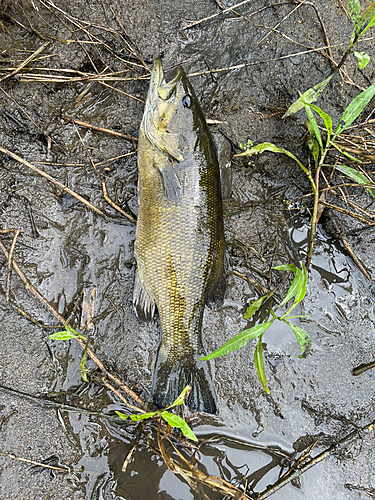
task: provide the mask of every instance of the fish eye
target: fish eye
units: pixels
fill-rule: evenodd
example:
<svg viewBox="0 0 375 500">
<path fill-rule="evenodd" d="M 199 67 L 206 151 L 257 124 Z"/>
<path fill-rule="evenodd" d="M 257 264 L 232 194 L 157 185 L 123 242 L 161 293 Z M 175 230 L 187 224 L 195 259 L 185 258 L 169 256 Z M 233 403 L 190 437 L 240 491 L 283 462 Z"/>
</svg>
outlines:
<svg viewBox="0 0 375 500">
<path fill-rule="evenodd" d="M 183 95 L 182 101 L 182 105 L 185 107 L 190 108 L 192 102 L 191 100 L 191 96 L 187 95 L 185 95 L 184 97 Z"/>
</svg>

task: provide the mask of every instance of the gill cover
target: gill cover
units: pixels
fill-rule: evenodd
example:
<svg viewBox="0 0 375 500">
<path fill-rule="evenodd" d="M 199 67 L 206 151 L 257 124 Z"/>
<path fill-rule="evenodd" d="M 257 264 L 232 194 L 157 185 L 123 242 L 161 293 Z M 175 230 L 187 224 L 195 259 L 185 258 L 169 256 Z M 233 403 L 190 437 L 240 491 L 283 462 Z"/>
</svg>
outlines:
<svg viewBox="0 0 375 500">
<path fill-rule="evenodd" d="M 151 78 L 149 90 L 147 97 L 143 119 L 141 125 L 141 129 L 144 133 L 152 145 L 160 151 L 167 155 L 172 162 L 182 162 L 186 157 L 189 151 L 193 149 L 195 145 L 195 138 L 191 133 L 194 121 L 193 91 L 183 69 L 179 66 L 177 74 L 174 79 L 167 83 L 165 83 L 161 60 L 156 58 L 151 74 Z M 189 100 L 189 106 L 186 105 Z"/>
</svg>

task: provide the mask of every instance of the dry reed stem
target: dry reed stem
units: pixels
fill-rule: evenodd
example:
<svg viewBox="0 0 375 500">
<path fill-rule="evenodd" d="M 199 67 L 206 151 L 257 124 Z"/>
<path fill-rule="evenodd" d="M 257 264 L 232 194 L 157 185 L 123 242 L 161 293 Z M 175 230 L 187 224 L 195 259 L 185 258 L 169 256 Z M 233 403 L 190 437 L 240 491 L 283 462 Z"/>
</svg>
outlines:
<svg viewBox="0 0 375 500">
<path fill-rule="evenodd" d="M 93 205 L 84 198 L 66 186 L 61 183 L 45 172 L 36 167 L 32 164 L 20 157 L 14 153 L 0 146 L 0 151 L 15 160 L 24 165 L 30 169 L 46 179 L 53 184 L 69 194 L 81 202 L 96 213 L 107 220 L 110 218 L 107 215 L 99 209 Z"/>
<path fill-rule="evenodd" d="M 126 134 L 109 129 L 94 125 L 88 123 L 65 115 L 62 115 L 62 117 L 65 121 L 74 123 L 80 126 L 100 132 L 104 133 L 125 139 L 134 142 L 138 141 L 138 138 L 135 137 L 128 134 Z"/>
</svg>

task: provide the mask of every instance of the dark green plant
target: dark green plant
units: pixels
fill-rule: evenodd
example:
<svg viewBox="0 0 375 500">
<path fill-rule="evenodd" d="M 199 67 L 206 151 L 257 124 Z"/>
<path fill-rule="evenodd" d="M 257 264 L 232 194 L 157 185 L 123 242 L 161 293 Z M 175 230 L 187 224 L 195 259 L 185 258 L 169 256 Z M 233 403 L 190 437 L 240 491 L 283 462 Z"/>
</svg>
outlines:
<svg viewBox="0 0 375 500">
<path fill-rule="evenodd" d="M 304 357 L 311 344 L 310 338 L 304 330 L 289 321 L 294 318 L 306 317 L 302 315 L 290 315 L 294 308 L 302 301 L 306 294 L 307 278 L 307 272 L 305 267 L 302 262 L 302 269 L 290 264 L 273 267 L 273 269 L 295 273 L 294 278 L 283 300 L 274 308 L 269 308 L 269 315 L 267 320 L 250 328 L 231 338 L 217 350 L 202 358 L 204 360 L 209 360 L 223 356 L 244 346 L 252 339 L 258 338 L 258 342 L 254 354 L 254 363 L 257 375 L 266 392 L 269 393 L 265 373 L 262 344 L 263 333 L 277 320 L 288 325 L 294 333 L 303 353 L 300 357 Z M 253 302 L 247 310 L 244 316 L 245 319 L 250 319 L 253 315 L 262 305 L 268 297 L 268 293 Z M 278 309 L 286 304 L 293 299 L 294 299 L 292 304 L 286 313 L 279 316 L 276 313 Z"/>
<path fill-rule="evenodd" d="M 338 72 L 343 65 L 350 54 L 354 54 L 358 61 L 359 68 L 362 69 L 366 67 L 370 59 L 368 54 L 354 50 L 354 46 L 367 31 L 370 28 L 375 25 L 375 1 L 361 13 L 361 9 L 359 0 L 348 0 L 348 6 L 349 14 L 354 25 L 354 27 L 350 42 L 345 53 L 340 62 L 329 77 L 303 93 L 288 109 L 283 118 L 291 116 L 301 109 L 307 104 L 311 104 L 316 101 L 319 96 L 324 90 L 332 79 Z"/>
<path fill-rule="evenodd" d="M 169 406 L 161 410 L 145 413 L 138 415 L 129 415 L 116 411 L 117 415 L 123 420 L 129 419 L 135 422 L 147 419 L 160 418 L 164 419 L 171 427 L 175 428 L 179 428 L 187 438 L 194 441 L 199 441 L 195 435 L 188 425 L 186 421 L 177 415 L 167 411 L 168 410 L 184 403 L 184 400 L 190 392 L 191 388 L 190 386 L 186 386 L 176 400 Z"/>
<path fill-rule="evenodd" d="M 301 95 L 300 101 L 304 107 L 307 115 L 306 125 L 308 130 L 308 138 L 307 143 L 314 160 L 314 173 L 309 166 L 305 165 L 293 154 L 285 149 L 268 142 L 263 143 L 253 146 L 251 141 L 249 141 L 244 152 L 235 156 L 253 156 L 267 151 L 285 154 L 294 160 L 307 176 L 312 188 L 314 199 L 313 211 L 311 220 L 310 243 L 306 264 L 307 269 L 311 262 L 315 238 L 319 200 L 320 193 L 319 188 L 319 180 L 322 167 L 334 168 L 356 182 L 364 186 L 369 186 L 368 189 L 371 195 L 375 197 L 375 189 L 369 185 L 369 181 L 367 177 L 353 168 L 345 165 L 332 165 L 325 163 L 328 150 L 333 147 L 338 150 L 341 154 L 353 161 L 361 163 L 361 161 L 345 152 L 335 142 L 337 138 L 346 128 L 350 126 L 359 115 L 375 94 L 375 83 L 369 87 L 358 95 L 347 107 L 340 118 L 335 129 L 333 129 L 333 123 L 331 117 L 326 113 L 316 106 L 304 100 Z M 324 121 L 325 133 L 321 133 L 314 115 L 314 112 Z"/>
<path fill-rule="evenodd" d="M 80 333 L 72 328 L 70 325 L 66 325 L 64 331 L 57 332 L 48 336 L 50 339 L 55 340 L 65 341 L 67 340 L 79 338 L 87 342 L 84 351 L 80 364 L 81 374 L 81 378 L 86 382 L 88 382 L 87 375 L 87 370 L 86 366 L 87 362 L 87 357 L 88 339 Z"/>
</svg>

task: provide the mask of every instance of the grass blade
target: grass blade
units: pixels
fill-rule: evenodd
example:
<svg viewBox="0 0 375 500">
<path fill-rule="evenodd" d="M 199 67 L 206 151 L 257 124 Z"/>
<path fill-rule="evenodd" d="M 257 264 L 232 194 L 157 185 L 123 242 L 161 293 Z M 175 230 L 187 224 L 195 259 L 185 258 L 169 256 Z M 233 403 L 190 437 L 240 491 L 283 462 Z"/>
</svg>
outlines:
<svg viewBox="0 0 375 500">
<path fill-rule="evenodd" d="M 261 306 L 264 301 L 267 297 L 267 295 L 264 295 L 252 303 L 246 311 L 244 315 L 244 319 L 250 319 L 253 315 Z"/>
<path fill-rule="evenodd" d="M 305 110 L 308 117 L 309 122 L 311 126 L 317 141 L 321 149 L 323 151 L 323 147 L 321 135 L 318 126 L 311 109 L 309 105 L 310 104 L 304 104 Z"/>
<path fill-rule="evenodd" d="M 359 0 L 348 0 L 348 7 L 349 15 L 355 27 L 356 34 L 357 33 L 359 33 L 361 26 L 362 22 L 361 11 Z"/>
<path fill-rule="evenodd" d="M 370 182 L 368 178 L 363 174 L 352 168 L 344 165 L 336 165 L 334 169 L 338 170 L 343 173 L 348 177 L 359 184 L 364 185 L 368 185 Z M 374 198 L 375 196 L 375 187 L 373 188 L 367 188 L 370 193 Z"/>
<path fill-rule="evenodd" d="M 282 118 L 286 118 L 291 116 L 304 107 L 305 104 L 311 104 L 316 101 L 319 96 L 327 86 L 329 82 L 333 77 L 335 73 L 332 73 L 329 77 L 316 85 L 312 88 L 309 89 L 305 92 L 289 107 L 287 111 Z"/>
<path fill-rule="evenodd" d="M 312 104 L 307 104 L 323 119 L 327 132 L 327 145 L 329 144 L 329 140 L 333 130 L 333 126 L 331 117 L 326 113 L 324 112 L 318 107 Z"/>
<path fill-rule="evenodd" d="M 368 6 L 362 14 L 362 23 L 359 36 L 362 36 L 368 29 L 374 25 L 375 25 L 375 1 Z"/>
<path fill-rule="evenodd" d="M 339 121 L 339 123 L 333 136 L 333 140 L 341 133 L 357 118 L 364 108 L 372 98 L 375 94 L 375 83 L 374 83 L 364 91 L 359 94 L 348 106 L 345 110 Z"/>
<path fill-rule="evenodd" d="M 341 154 L 346 157 L 350 160 L 358 163 L 362 163 L 362 161 L 346 152 L 347 151 L 342 150 L 336 143 L 331 141 L 330 145 L 331 145 L 339 151 L 340 153 Z M 331 164 L 330 166 L 332 166 Z"/>
<path fill-rule="evenodd" d="M 307 140 L 307 145 L 309 148 L 316 164 L 318 163 L 320 148 L 318 143 L 312 126 L 309 120 L 308 121 L 307 119 L 306 124 L 308 131 L 309 136 Z"/>
<path fill-rule="evenodd" d="M 209 360 L 226 355 L 227 354 L 243 347 L 252 339 L 259 337 L 261 335 L 270 327 L 274 320 L 270 320 L 270 321 L 256 325 L 254 327 L 245 330 L 239 334 L 235 336 L 230 339 L 217 350 L 202 358 L 202 360 Z"/>
<path fill-rule="evenodd" d="M 165 411 L 160 413 L 161 417 L 165 420 L 166 420 L 169 425 L 174 428 L 179 428 L 185 436 L 186 437 L 191 440 L 196 442 L 199 440 L 198 439 L 186 422 L 186 421 L 177 415 Z"/>
<path fill-rule="evenodd" d="M 268 387 L 266 378 L 265 373 L 264 361 L 263 357 L 262 336 L 264 335 L 261 335 L 258 340 L 257 346 L 254 353 L 254 363 L 257 375 L 266 393 L 269 395 L 270 391 Z"/>
</svg>

